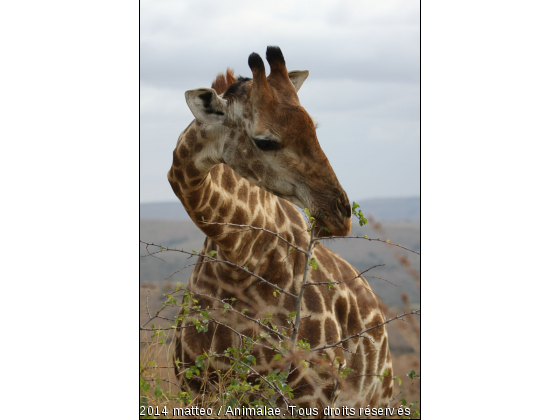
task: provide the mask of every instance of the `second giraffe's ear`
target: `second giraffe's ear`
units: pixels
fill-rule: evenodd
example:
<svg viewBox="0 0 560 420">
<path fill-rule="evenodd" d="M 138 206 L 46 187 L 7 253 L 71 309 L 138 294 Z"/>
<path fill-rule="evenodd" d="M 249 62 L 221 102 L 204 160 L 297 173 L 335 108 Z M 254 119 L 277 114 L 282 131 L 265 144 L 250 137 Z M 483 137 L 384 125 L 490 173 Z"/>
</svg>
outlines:
<svg viewBox="0 0 560 420">
<path fill-rule="evenodd" d="M 222 123 L 225 121 L 227 112 L 227 101 L 219 97 L 214 89 L 210 88 L 199 88 L 192 90 L 186 91 L 185 94 L 186 101 L 195 118 L 205 124 L 209 124 L 213 125 Z"/>
<path fill-rule="evenodd" d="M 288 73 L 288 75 L 296 90 L 297 93 L 309 74 L 309 70 L 293 70 Z"/>
</svg>

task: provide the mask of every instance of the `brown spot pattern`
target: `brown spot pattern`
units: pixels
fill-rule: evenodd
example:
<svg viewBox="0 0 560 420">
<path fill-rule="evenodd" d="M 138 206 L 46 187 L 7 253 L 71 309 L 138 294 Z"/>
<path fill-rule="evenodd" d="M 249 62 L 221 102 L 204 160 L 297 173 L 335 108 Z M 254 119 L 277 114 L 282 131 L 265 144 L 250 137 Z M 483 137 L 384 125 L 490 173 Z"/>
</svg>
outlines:
<svg viewBox="0 0 560 420">
<path fill-rule="evenodd" d="M 186 173 L 189 178 L 193 178 L 196 177 L 199 173 L 198 169 L 196 168 L 195 163 L 191 161 L 187 164 L 185 169 L 186 171 Z"/>
<path fill-rule="evenodd" d="M 179 154 L 182 159 L 186 159 L 188 155 L 188 148 L 183 144 L 182 144 L 179 149 Z"/>
<path fill-rule="evenodd" d="M 216 249 L 223 258 L 241 264 L 248 263 L 261 276 L 297 295 L 305 266 L 304 256 L 297 252 L 287 256 L 288 246 L 267 233 L 254 231 L 228 235 L 231 227 L 199 224 L 203 215 L 207 221 L 220 221 L 238 224 L 250 224 L 277 232 L 302 247 L 306 247 L 307 237 L 304 220 L 292 204 L 269 193 L 242 179 L 229 167 L 223 164 L 216 165 L 214 154 L 204 154 L 204 148 L 212 142 L 212 129 L 196 121 L 183 132 L 173 153 L 172 168 L 168 175 L 172 189 L 209 239 L 204 243 L 203 252 Z M 328 344 L 384 321 L 375 295 L 363 289 L 364 279 L 356 279 L 330 293 L 323 287 L 309 287 L 303 298 L 303 316 L 312 315 L 301 322 L 298 338 L 306 338 L 312 347 Z M 274 297 L 272 287 L 245 273 L 226 264 L 203 264 L 195 266 L 188 286 L 193 290 L 224 298 L 236 293 L 237 306 L 248 308 L 250 313 L 274 313 L 276 325 L 287 325 L 285 318 L 287 313 L 295 310 L 295 299 L 284 295 Z M 284 114 L 280 106 L 268 111 L 260 108 L 254 114 L 251 106 L 245 106 L 243 127 L 257 127 L 258 118 L 285 118 L 278 134 L 283 140 L 283 147 L 299 147 L 300 159 L 284 160 L 283 164 L 294 170 L 307 172 L 305 178 L 312 188 L 324 191 L 329 182 L 323 175 L 331 169 L 325 155 L 316 155 L 318 143 L 302 141 L 306 127 L 293 127 L 293 121 L 300 120 L 304 111 L 294 99 L 283 97 L 294 89 L 285 90 L 277 80 L 270 79 L 284 106 L 297 104 L 296 109 Z M 330 360 L 337 354 L 361 379 L 351 380 L 346 384 L 356 389 L 352 392 L 353 404 L 371 397 L 368 403 L 383 405 L 392 395 L 392 380 L 386 377 L 380 385 L 371 375 L 391 365 L 385 326 L 369 331 L 373 340 L 381 344 L 378 351 L 368 339 L 354 339 L 346 342 L 357 354 L 346 353 L 338 348 L 328 350 Z M 208 332 L 199 335 L 188 316 L 177 336 L 176 358 L 188 363 L 196 355 L 206 351 L 222 352 L 229 346 L 239 344 L 239 339 L 226 327 L 210 323 Z M 289 377 L 300 407 L 317 407 L 329 400 L 333 389 L 331 373 L 304 375 L 298 371 Z M 314 251 L 321 269 L 310 272 L 310 282 L 346 280 L 355 276 L 355 269 L 320 244 Z M 269 181 L 275 168 L 266 166 L 270 163 L 248 145 L 247 153 L 233 152 L 247 160 L 238 173 L 256 176 Z M 260 330 L 252 324 L 246 329 L 245 319 L 238 320 L 228 313 L 219 320 L 243 330 L 247 335 L 257 334 Z M 218 75 L 213 86 L 220 95 L 236 80 L 229 68 L 225 75 Z M 250 96 L 255 89 L 250 81 L 227 100 L 251 103 Z M 257 370 L 272 365 L 273 351 L 261 349 L 254 354 L 260 356 Z M 247 136 L 232 125 L 227 127 L 228 141 L 244 143 Z M 199 299 L 203 306 L 217 307 L 212 299 Z M 307 155 L 316 157 L 319 166 L 306 160 Z M 199 168 L 211 167 L 210 176 Z M 317 384 L 321 384 L 322 392 L 315 394 Z M 370 319 L 373 310 L 373 319 L 366 324 L 365 319 Z M 324 399 L 318 397 L 308 398 L 313 395 L 323 395 Z M 184 375 L 179 380 L 185 386 Z"/>
<path fill-rule="evenodd" d="M 178 183 L 183 184 L 184 184 L 185 181 L 184 176 L 182 170 L 178 169 L 174 169 L 173 172 L 173 174 Z"/>
<path fill-rule="evenodd" d="M 378 360 L 378 365 L 377 370 L 380 374 L 382 373 L 381 369 L 383 368 L 385 361 L 385 360 L 387 353 L 387 339 L 388 338 L 384 337 L 382 344 L 380 348 Z"/>
<path fill-rule="evenodd" d="M 247 201 L 248 192 L 248 188 L 247 185 L 244 184 L 239 188 L 237 197 L 239 201 L 243 202 Z"/>
<path fill-rule="evenodd" d="M 383 336 L 384 332 L 385 326 L 381 326 L 373 329 L 368 332 L 373 336 L 374 341 L 379 342 Z M 370 328 L 376 325 L 382 324 L 384 322 L 382 317 L 381 314 L 376 314 L 373 319 L 373 320 L 367 323 L 365 327 Z"/>
<path fill-rule="evenodd" d="M 221 184 L 223 189 L 227 191 L 234 191 L 236 186 L 236 183 L 234 177 L 233 171 L 228 167 L 224 171 L 222 175 Z"/>
</svg>

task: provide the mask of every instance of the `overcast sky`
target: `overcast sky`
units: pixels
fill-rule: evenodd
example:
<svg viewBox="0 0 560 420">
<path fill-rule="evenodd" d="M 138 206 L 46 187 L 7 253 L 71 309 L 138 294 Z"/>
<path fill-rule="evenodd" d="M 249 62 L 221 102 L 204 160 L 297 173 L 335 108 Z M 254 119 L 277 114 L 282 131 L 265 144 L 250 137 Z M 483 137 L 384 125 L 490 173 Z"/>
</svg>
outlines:
<svg viewBox="0 0 560 420">
<path fill-rule="evenodd" d="M 370 198 L 416 196 L 420 194 L 420 77 L 419 2 L 415 1 L 229 1 L 151 1 L 141 0 L 140 45 L 140 121 L 140 196 L 142 202 L 176 201 L 166 177 L 178 136 L 194 118 L 184 99 L 184 91 L 199 87 L 209 87 L 218 72 L 223 72 L 229 65 L 237 74 L 252 77 L 247 62 L 250 53 L 257 51 L 264 59 L 267 45 L 277 45 L 282 49 L 288 69 L 309 70 L 311 74 L 298 93 L 301 103 L 320 126 L 317 133 L 322 147 L 351 201 Z"/>
</svg>

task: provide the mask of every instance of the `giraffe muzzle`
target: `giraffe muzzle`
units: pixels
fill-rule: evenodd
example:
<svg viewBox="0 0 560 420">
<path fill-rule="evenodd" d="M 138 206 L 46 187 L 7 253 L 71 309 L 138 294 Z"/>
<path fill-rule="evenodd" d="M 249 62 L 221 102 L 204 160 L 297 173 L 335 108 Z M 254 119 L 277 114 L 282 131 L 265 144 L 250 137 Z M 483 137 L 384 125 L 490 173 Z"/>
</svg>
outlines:
<svg viewBox="0 0 560 420">
<path fill-rule="evenodd" d="M 328 230 L 328 232 L 322 229 L 318 236 L 324 237 L 327 236 L 347 236 L 350 232 L 352 223 L 351 214 L 351 208 L 345 193 L 344 195 L 338 196 L 330 202 L 330 211 L 321 212 L 316 216 L 319 227 L 325 226 Z"/>
</svg>

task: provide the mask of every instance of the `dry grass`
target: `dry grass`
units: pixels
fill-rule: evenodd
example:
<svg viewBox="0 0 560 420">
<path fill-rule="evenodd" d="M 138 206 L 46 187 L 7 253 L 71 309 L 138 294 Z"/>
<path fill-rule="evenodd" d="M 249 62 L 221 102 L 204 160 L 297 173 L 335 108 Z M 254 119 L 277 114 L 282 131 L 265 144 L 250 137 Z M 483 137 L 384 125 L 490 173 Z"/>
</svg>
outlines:
<svg viewBox="0 0 560 420">
<path fill-rule="evenodd" d="M 178 401 L 177 396 L 180 391 L 173 367 L 173 339 L 174 331 L 169 330 L 152 337 L 153 332 L 141 331 L 140 363 L 143 368 L 142 377 L 150 382 L 150 391 L 146 393 L 141 393 L 145 400 L 145 405 L 154 407 L 158 406 L 161 411 L 165 405 L 168 411 L 167 417 L 159 415 L 159 418 L 198 418 L 202 416 L 176 416 L 172 414 L 174 408 L 189 408 L 200 407 L 211 408 L 213 412 L 212 416 L 217 417 L 218 411 L 223 404 L 219 396 L 224 395 L 231 378 L 236 374 L 232 371 L 224 373 L 216 387 L 207 386 L 205 391 L 190 402 Z M 403 321 L 396 321 L 387 325 L 393 362 L 394 375 L 402 379 L 402 386 L 395 385 L 395 395 L 412 382 L 406 376 L 413 368 L 418 374 L 420 371 L 419 346 L 419 327 L 414 317 L 408 317 Z M 174 285 L 168 281 L 164 283 L 142 283 L 140 290 L 140 319 L 141 325 L 149 319 L 146 306 L 147 296 L 152 317 L 165 301 L 164 294 L 174 291 Z M 416 380 L 413 385 L 402 392 L 391 405 L 398 407 L 400 398 L 404 398 L 409 402 L 420 399 L 420 381 Z M 159 314 L 165 318 L 173 319 L 179 308 L 168 307 Z M 152 321 L 156 328 L 167 328 L 172 322 L 157 318 Z M 392 308 L 385 308 L 387 318 L 397 311 Z M 209 380 L 207 371 L 202 371 L 201 375 L 205 381 Z M 161 393 L 156 399 L 155 386 L 161 387 Z M 225 418 L 223 407 L 220 418 Z M 238 418 L 233 415 L 226 418 Z M 403 302 L 407 305 L 406 297 Z M 150 327 L 151 323 L 145 327 Z"/>
</svg>

